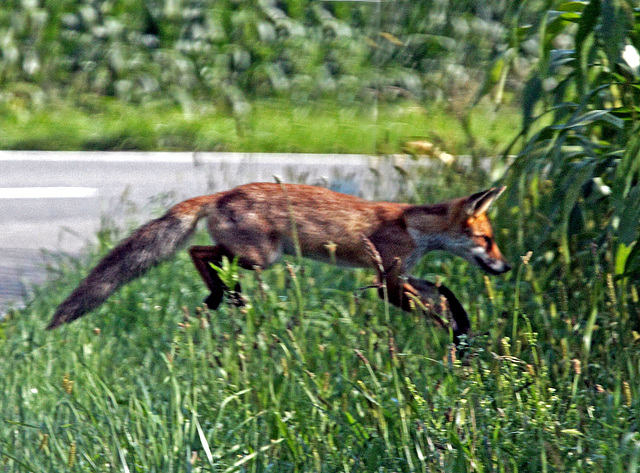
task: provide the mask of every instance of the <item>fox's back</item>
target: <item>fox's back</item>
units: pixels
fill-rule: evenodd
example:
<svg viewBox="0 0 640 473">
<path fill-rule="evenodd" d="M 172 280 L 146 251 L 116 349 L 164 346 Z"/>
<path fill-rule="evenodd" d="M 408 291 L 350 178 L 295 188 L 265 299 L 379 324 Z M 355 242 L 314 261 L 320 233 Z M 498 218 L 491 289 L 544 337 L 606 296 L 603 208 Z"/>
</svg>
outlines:
<svg viewBox="0 0 640 473">
<path fill-rule="evenodd" d="M 362 237 L 375 238 L 385 232 L 404 238 L 409 236 L 403 229 L 403 210 L 408 205 L 385 202 L 372 202 L 353 196 L 336 192 L 317 186 L 265 183 L 257 183 L 240 186 L 219 194 L 209 210 L 209 232 L 218 244 L 234 246 L 242 240 L 248 245 L 265 244 L 278 241 L 285 253 L 293 253 L 296 237 L 303 255 L 318 259 L 331 259 L 330 251 L 335 251 L 336 259 L 344 264 L 359 266 L 370 266 L 370 257 L 363 252 Z M 391 226 L 396 229 L 389 232 Z"/>
</svg>

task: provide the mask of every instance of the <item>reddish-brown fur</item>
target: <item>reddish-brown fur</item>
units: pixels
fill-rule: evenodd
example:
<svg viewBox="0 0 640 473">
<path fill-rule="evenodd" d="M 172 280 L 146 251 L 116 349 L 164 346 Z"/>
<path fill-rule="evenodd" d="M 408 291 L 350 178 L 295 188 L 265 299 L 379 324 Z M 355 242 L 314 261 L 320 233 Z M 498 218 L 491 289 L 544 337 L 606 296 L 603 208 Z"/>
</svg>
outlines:
<svg viewBox="0 0 640 473">
<path fill-rule="evenodd" d="M 162 217 L 143 226 L 106 256 L 80 285 L 58 308 L 48 328 L 74 320 L 98 305 L 122 284 L 140 275 L 149 268 L 173 254 L 191 234 L 200 218 L 207 218 L 207 227 L 216 246 L 192 246 L 190 253 L 196 267 L 212 293 L 207 300 L 209 306 L 215 309 L 227 290 L 209 263 L 219 264 L 223 257 L 238 257 L 243 268 L 268 267 L 284 254 L 294 254 L 298 247 L 302 256 L 324 261 L 334 261 L 341 265 L 377 269 L 381 283 L 386 283 L 389 302 L 412 311 L 412 295 L 438 311 L 441 296 L 446 298 L 454 314 L 454 329 L 460 333 L 468 332 L 469 324 L 465 311 L 451 292 L 430 282 L 404 276 L 427 250 L 444 249 L 464 257 L 491 273 L 498 274 L 509 269 L 494 241 L 486 210 L 502 189 L 493 189 L 467 197 L 433 205 L 415 206 L 401 203 L 373 202 L 314 186 L 266 183 L 253 183 L 212 195 L 196 197 L 177 204 Z M 381 268 L 376 264 L 366 241 L 373 245 L 381 260 Z"/>
</svg>

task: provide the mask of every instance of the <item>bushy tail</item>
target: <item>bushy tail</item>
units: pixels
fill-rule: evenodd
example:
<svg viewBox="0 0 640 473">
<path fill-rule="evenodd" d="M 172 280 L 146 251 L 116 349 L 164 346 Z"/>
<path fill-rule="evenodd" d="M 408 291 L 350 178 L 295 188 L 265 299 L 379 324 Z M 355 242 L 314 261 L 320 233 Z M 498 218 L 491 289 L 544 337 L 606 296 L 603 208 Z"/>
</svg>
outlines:
<svg viewBox="0 0 640 473">
<path fill-rule="evenodd" d="M 119 244 L 97 264 L 80 284 L 58 307 L 47 329 L 52 329 L 81 317 L 101 304 L 122 285 L 143 275 L 146 271 L 174 255 L 176 251 L 182 247 L 195 231 L 197 222 L 201 216 L 202 204 L 194 199 L 177 205 L 160 218 L 151 221 L 139 228 L 130 236 Z"/>
</svg>

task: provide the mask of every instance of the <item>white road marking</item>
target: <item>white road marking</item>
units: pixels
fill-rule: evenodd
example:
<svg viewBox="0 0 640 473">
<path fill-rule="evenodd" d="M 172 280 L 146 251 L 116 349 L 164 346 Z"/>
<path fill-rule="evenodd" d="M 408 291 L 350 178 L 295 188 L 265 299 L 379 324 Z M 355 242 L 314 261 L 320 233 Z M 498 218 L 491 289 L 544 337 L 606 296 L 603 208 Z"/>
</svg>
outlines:
<svg viewBox="0 0 640 473">
<path fill-rule="evenodd" d="M 199 164 L 264 164 L 287 165 L 317 165 L 328 166 L 363 165 L 367 166 L 373 157 L 369 155 L 355 154 L 346 154 L 280 153 L 252 153 L 230 152 L 138 152 L 134 151 L 116 152 L 94 152 L 72 151 L 59 152 L 51 151 L 0 151 L 0 161 L 41 162 L 85 162 L 118 163 L 177 163 L 198 165 Z"/>
<path fill-rule="evenodd" d="M 87 187 L 8 187 L 4 188 L 0 188 L 0 199 L 42 199 L 65 198 L 87 198 L 96 197 L 99 192 L 97 188 Z"/>
</svg>

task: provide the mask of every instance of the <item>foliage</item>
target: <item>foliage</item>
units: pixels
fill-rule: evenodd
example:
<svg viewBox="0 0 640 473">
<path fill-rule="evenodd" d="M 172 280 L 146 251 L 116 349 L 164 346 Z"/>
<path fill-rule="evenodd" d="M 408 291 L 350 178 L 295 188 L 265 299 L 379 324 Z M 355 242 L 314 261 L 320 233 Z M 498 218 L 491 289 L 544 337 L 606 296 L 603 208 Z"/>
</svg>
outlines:
<svg viewBox="0 0 640 473">
<path fill-rule="evenodd" d="M 581 332 L 575 329 L 574 304 L 589 305 L 593 300 L 587 290 L 569 303 L 566 294 L 550 291 L 548 281 L 529 264 L 521 264 L 505 277 L 490 279 L 460 261 L 431 254 L 415 274 L 437 273 L 468 307 L 475 333 L 463 353 L 452 350 L 449 335 L 420 314 L 405 314 L 376 298 L 375 291 L 360 291 L 373 276 L 362 270 L 348 270 L 309 262 L 280 264 L 262 273 L 240 272 L 247 305 L 243 308 L 224 306 L 214 313 L 198 308 L 205 292 L 185 253 L 123 288 L 95 313 L 52 333 L 43 329 L 54 308 L 98 256 L 94 251 L 87 263 L 51 255 L 51 280 L 36 292 L 26 309 L 14 311 L 0 325 L 0 363 L 7 368 L 0 371 L 0 467 L 5 471 L 379 471 L 635 471 L 640 454 L 636 423 L 640 388 L 639 355 L 629 342 L 629 325 L 619 287 L 606 286 L 608 319 L 597 330 L 588 362 Z M 427 181 L 406 181 L 406 189 L 419 186 L 431 201 L 468 192 L 469 177 L 441 168 Z M 122 235 L 108 227 L 99 235 L 104 252 Z M 574 287 L 584 274 L 564 274 L 558 283 Z M 500 242 L 512 250 L 512 239 Z"/>
<path fill-rule="evenodd" d="M 502 1 L 484 2 L 482 8 L 469 1 L 433 0 L 426 2 L 385 2 L 384 8 L 374 2 L 323 2 L 316 0 L 119 0 L 5 0 L 0 7 L 0 75 L 5 101 L 16 94 L 38 103 L 50 96 L 90 93 L 115 97 L 136 103 L 161 98 L 192 109 L 203 100 L 226 104 L 233 113 L 241 117 L 247 114 L 249 100 L 268 97 L 285 97 L 295 104 L 330 96 L 345 105 L 369 100 L 378 88 L 386 92 L 384 97 L 411 96 L 418 98 L 451 92 L 449 77 L 469 75 L 463 69 L 479 70 L 493 51 L 501 44 L 507 31 L 500 20 L 511 15 L 509 6 Z"/>
<path fill-rule="evenodd" d="M 462 100 L 463 105 L 468 105 L 465 95 L 477 93 L 477 82 L 487 66 L 487 60 L 509 56 L 510 24 L 521 19 L 534 21 L 538 14 L 540 1 L 518 2 L 493 1 L 480 3 L 464 0 L 453 1 L 431 0 L 418 2 L 400 0 L 393 2 L 383 2 L 381 7 L 380 34 L 381 38 L 372 60 L 388 72 L 382 80 L 395 81 L 396 86 L 418 98 L 443 98 L 454 103 Z M 534 57 L 523 50 L 520 56 L 519 70 L 527 70 Z M 517 83 L 516 77 L 512 75 L 513 83 Z"/>
<path fill-rule="evenodd" d="M 288 104 L 292 116 L 316 113 L 315 107 L 343 108 L 341 115 L 363 117 L 372 130 L 359 146 L 366 153 L 398 152 L 403 143 L 393 143 L 390 129 L 397 129 L 398 121 L 384 122 L 387 107 L 416 106 L 431 114 L 435 104 L 460 121 L 467 143 L 452 142 L 445 132 L 441 148 L 463 154 L 495 154 L 495 144 L 487 146 L 484 133 L 476 134 L 468 108 L 478 87 L 478 78 L 488 59 L 503 50 L 512 17 L 535 18 L 539 0 L 532 0 L 518 10 L 503 0 L 486 1 L 480 6 L 468 0 L 431 0 L 423 2 L 328 2 L 317 0 L 54 0 L 8 0 L 0 3 L 0 115 L 7 118 L 0 128 L 0 147 L 49 149 L 239 149 L 228 141 L 242 142 L 244 149 L 260 142 L 261 136 L 279 134 L 268 129 L 256 139 L 262 112 L 254 110 L 269 100 Z M 146 116 L 164 108 L 171 117 L 177 106 L 186 116 L 173 127 L 164 123 L 146 125 Z M 215 130 L 212 136 L 200 136 L 199 120 L 206 123 L 212 115 L 224 122 L 224 135 Z M 287 145 L 274 139 L 265 146 L 274 151 L 323 151 L 318 147 Z M 432 134 L 429 120 L 423 130 L 410 127 L 414 138 Z M 56 117 L 61 133 L 49 133 L 48 116 Z M 354 150 L 355 143 L 335 145 L 335 150 Z M 85 126 L 76 126 L 78 114 L 89 117 Z M 128 128 L 118 123 L 130 121 L 126 114 L 136 117 Z M 518 69 L 525 69 L 532 58 L 528 55 Z M 520 86 L 519 79 L 514 79 L 510 91 Z M 233 119 L 234 128 L 228 128 L 226 117 Z M 328 142 L 319 135 L 317 143 Z M 109 129 L 96 130 L 100 124 Z"/>
<path fill-rule="evenodd" d="M 628 277 L 637 278 L 640 268 L 640 247 L 636 244 L 640 227 L 640 187 L 638 178 L 640 170 L 639 77 L 638 50 L 640 46 L 640 11 L 632 9 L 633 3 L 622 0 L 596 0 L 589 2 L 556 2 L 554 10 L 549 10 L 536 32 L 540 39 L 540 58 L 536 69 L 526 84 L 523 99 L 523 130 L 516 141 L 521 140 L 523 146 L 510 167 L 506 181 L 510 186 L 510 198 L 513 214 L 502 221 L 518 244 L 518 252 L 533 250 L 535 259 L 550 277 L 593 265 L 595 271 L 585 275 L 592 290 L 601 295 L 603 289 L 597 282 L 602 271 L 614 273 L 615 279 L 626 285 Z M 570 290 L 583 291 L 584 285 Z"/>
</svg>

